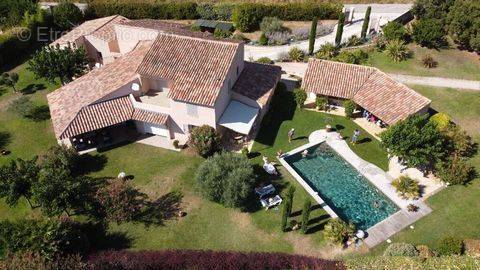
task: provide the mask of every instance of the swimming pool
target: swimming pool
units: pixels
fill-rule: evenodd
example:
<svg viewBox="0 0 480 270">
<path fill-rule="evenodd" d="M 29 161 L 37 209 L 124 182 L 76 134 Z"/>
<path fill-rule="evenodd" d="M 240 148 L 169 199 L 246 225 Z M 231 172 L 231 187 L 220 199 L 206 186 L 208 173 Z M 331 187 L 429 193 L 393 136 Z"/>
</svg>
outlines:
<svg viewBox="0 0 480 270">
<path fill-rule="evenodd" d="M 346 221 L 352 221 L 358 229 L 366 230 L 399 210 L 399 208 L 380 191 L 373 186 L 364 176 L 339 155 L 329 146 L 325 142 L 320 144 L 307 148 L 308 154 L 304 159 L 301 152 L 286 157 L 285 160 L 324 201 L 341 218 Z"/>
</svg>

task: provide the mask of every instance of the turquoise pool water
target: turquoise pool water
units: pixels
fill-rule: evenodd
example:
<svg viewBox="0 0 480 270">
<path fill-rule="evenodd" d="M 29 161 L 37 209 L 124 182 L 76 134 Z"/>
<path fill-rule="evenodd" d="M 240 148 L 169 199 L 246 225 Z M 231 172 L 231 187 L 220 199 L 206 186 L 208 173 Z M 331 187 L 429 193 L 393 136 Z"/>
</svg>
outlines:
<svg viewBox="0 0 480 270">
<path fill-rule="evenodd" d="M 295 170 L 319 195 L 332 209 L 341 218 L 345 221 L 352 221 L 358 229 L 365 230 L 386 218 L 400 209 L 382 193 L 373 186 L 370 182 L 345 160 L 326 144 L 324 143 L 308 148 L 309 155 L 304 159 L 301 153 L 290 156 L 285 159 Z"/>
</svg>

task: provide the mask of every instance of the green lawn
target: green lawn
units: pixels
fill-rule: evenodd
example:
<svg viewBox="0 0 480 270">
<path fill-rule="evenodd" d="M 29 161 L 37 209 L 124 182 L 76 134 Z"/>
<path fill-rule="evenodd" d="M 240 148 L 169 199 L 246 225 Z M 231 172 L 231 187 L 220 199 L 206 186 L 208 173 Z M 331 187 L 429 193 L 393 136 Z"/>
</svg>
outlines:
<svg viewBox="0 0 480 270">
<path fill-rule="evenodd" d="M 468 52 L 455 49 L 443 49 L 437 50 L 424 48 L 414 44 L 409 44 L 408 47 L 413 51 L 413 56 L 405 61 L 399 62 L 393 62 L 390 58 L 386 56 L 385 52 L 373 52 L 369 54 L 369 65 L 376 67 L 384 72 L 420 76 L 429 76 L 453 78 L 471 80 L 480 80 L 480 61 L 478 61 L 478 56 Z M 424 67 L 421 62 L 423 57 L 428 54 L 432 55 L 434 59 L 438 62 L 438 67 L 429 69 Z"/>
<path fill-rule="evenodd" d="M 437 194 L 427 200 L 434 212 L 415 223 L 415 230 L 407 229 L 392 237 L 392 241 L 397 242 L 408 242 L 416 244 L 426 244 L 435 249 L 438 240 L 444 236 L 451 235 L 466 239 L 467 238 L 480 238 L 480 179 L 478 178 L 465 186 L 451 186 Z M 437 88 L 411 85 L 413 89 L 432 99 L 432 107 L 438 111 L 446 112 L 475 138 L 476 142 L 480 144 L 480 130 L 478 121 L 480 118 L 480 92 L 458 90 L 445 88 Z M 480 154 L 478 154 L 470 161 L 475 167 L 477 172 L 480 173 Z M 387 244 L 382 244 L 373 251 L 373 254 L 380 254 L 385 248 Z"/>
</svg>

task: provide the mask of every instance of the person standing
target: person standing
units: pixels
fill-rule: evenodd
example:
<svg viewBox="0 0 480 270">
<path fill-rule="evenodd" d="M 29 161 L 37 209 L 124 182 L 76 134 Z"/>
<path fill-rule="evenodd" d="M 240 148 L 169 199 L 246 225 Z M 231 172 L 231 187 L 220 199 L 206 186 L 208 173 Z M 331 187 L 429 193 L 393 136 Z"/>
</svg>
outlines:
<svg viewBox="0 0 480 270">
<path fill-rule="evenodd" d="M 295 134 L 295 130 L 293 127 L 288 133 L 288 140 L 290 144 L 291 142 L 292 141 Z"/>
<path fill-rule="evenodd" d="M 357 142 L 359 134 L 360 136 L 360 131 L 356 129 L 355 129 L 353 134 L 352 139 L 351 141 L 354 146 Z"/>
</svg>

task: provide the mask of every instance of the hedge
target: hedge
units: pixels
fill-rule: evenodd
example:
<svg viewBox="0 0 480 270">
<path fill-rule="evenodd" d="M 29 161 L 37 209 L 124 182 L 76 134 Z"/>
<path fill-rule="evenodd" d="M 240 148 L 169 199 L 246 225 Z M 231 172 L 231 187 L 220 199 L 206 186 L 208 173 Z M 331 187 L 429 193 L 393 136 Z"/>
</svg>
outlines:
<svg viewBox="0 0 480 270">
<path fill-rule="evenodd" d="M 182 250 L 148 251 L 131 251 L 123 250 L 121 251 L 106 251 L 90 255 L 87 260 L 90 268 L 98 270 L 157 269 L 195 269 L 199 270 L 208 269 L 270 269 L 318 269 L 323 270 L 346 269 L 340 262 L 310 257 L 277 253 L 253 253 L 231 252 L 204 251 Z"/>
<path fill-rule="evenodd" d="M 338 4 L 326 3 L 310 3 L 274 4 L 246 3 L 229 3 L 201 4 L 199 5 L 195 2 L 162 2 L 143 0 L 138 1 L 128 0 L 93 0 L 89 2 L 89 11 L 98 17 L 104 17 L 119 14 L 128 18 L 133 19 L 151 18 L 152 19 L 194 19 L 198 18 L 224 20 L 231 20 L 234 12 L 241 13 L 247 12 L 249 16 L 256 14 L 253 24 L 257 27 L 263 17 L 267 16 L 274 17 L 284 20 L 301 20 L 299 21 L 311 20 L 315 17 L 322 19 L 336 19 L 340 13 L 342 6 Z"/>
<path fill-rule="evenodd" d="M 468 256 L 447 256 L 426 258 L 414 257 L 393 257 L 377 256 L 373 257 L 365 256 L 346 260 L 345 263 L 348 269 L 398 269 L 421 270 L 457 269 L 480 269 L 480 259 Z"/>
</svg>

